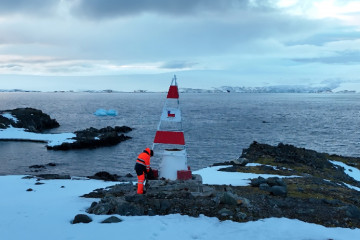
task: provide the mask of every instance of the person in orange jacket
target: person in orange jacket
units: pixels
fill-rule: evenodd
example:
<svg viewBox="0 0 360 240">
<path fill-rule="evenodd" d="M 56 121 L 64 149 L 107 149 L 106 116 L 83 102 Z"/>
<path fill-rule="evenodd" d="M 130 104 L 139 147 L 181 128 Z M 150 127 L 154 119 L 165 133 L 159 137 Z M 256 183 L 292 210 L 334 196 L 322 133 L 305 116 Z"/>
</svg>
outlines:
<svg viewBox="0 0 360 240">
<path fill-rule="evenodd" d="M 144 186 L 145 174 L 149 173 L 150 171 L 150 157 L 153 156 L 153 152 L 150 148 L 146 148 L 143 152 L 139 154 L 137 160 L 136 159 L 135 170 L 138 178 L 137 189 L 137 194 L 143 194 L 144 192 Z"/>
</svg>

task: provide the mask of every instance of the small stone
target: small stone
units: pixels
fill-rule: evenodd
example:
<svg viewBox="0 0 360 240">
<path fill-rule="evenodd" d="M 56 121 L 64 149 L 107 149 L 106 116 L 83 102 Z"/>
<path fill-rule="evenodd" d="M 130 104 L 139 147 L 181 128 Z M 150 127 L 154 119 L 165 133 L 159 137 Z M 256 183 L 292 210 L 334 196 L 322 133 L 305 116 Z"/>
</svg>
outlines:
<svg viewBox="0 0 360 240">
<path fill-rule="evenodd" d="M 29 188 L 25 191 L 31 192 L 29 191 L 33 191 L 33 189 L 32 188 Z"/>
<path fill-rule="evenodd" d="M 92 220 L 88 215 L 84 214 L 79 214 L 75 216 L 73 222 L 72 220 L 72 224 L 83 223 L 88 223 L 92 222 Z"/>
<path fill-rule="evenodd" d="M 65 186 L 61 186 L 60 188 L 65 188 Z"/>
<path fill-rule="evenodd" d="M 125 177 L 132 178 L 133 176 L 133 175 L 129 173 L 125 175 Z"/>
<path fill-rule="evenodd" d="M 122 220 L 115 216 L 112 216 L 102 221 L 101 223 L 115 223 L 122 222 Z"/>
<path fill-rule="evenodd" d="M 271 187 L 266 183 L 263 183 L 259 185 L 259 189 L 266 191 L 270 191 Z"/>
<path fill-rule="evenodd" d="M 36 182 L 35 185 L 41 185 L 45 183 L 40 182 Z"/>
<path fill-rule="evenodd" d="M 230 210 L 226 208 L 222 208 L 222 209 L 218 211 L 218 214 L 224 217 L 229 216 L 233 216 L 233 212 Z"/>
<path fill-rule="evenodd" d="M 286 197 L 287 195 L 287 188 L 283 186 L 274 186 L 272 187 L 271 187 L 270 191 L 273 195 L 278 196 Z"/>
</svg>

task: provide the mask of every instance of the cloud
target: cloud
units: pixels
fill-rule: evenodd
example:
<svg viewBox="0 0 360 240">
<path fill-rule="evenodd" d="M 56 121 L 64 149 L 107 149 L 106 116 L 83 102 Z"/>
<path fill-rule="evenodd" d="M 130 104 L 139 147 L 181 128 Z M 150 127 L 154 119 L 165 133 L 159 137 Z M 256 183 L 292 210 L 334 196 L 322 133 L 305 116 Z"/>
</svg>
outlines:
<svg viewBox="0 0 360 240">
<path fill-rule="evenodd" d="M 293 59 L 294 61 L 302 63 L 310 63 L 317 62 L 327 64 L 345 64 L 360 63 L 360 51 L 343 51 L 341 52 L 336 52 L 334 56 L 330 56 L 313 58 L 297 58 Z"/>
<path fill-rule="evenodd" d="M 158 68 L 171 69 L 189 69 L 197 65 L 198 65 L 198 63 L 183 61 L 169 61 L 171 62 L 167 62 L 159 66 L 161 67 Z"/>
<path fill-rule="evenodd" d="M 6 0 L 1 0 L 0 3 L 0 14 L 3 15 L 8 15 L 20 13 L 24 13 L 32 15 L 40 14 L 46 14 L 46 15 L 50 14 L 50 12 L 54 11 L 58 5 L 60 1 L 61 0 Z"/>
<path fill-rule="evenodd" d="M 105 1 L 101 0 L 79 0 L 73 7 L 73 12 L 91 18 L 108 18 L 139 14 L 144 13 L 149 13 L 172 15 L 180 16 L 193 14 L 201 12 L 222 12 L 231 11 L 235 9 L 247 9 L 252 8 L 267 9 L 271 9 L 271 0 L 138 0 L 134 1 L 124 0 L 109 0 Z"/>
</svg>

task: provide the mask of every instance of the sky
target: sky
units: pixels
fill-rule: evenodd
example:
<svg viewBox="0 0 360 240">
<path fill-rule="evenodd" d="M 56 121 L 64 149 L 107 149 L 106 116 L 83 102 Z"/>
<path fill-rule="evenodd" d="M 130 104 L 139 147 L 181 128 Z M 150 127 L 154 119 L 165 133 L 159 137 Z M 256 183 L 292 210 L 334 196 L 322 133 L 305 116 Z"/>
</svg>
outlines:
<svg viewBox="0 0 360 240">
<path fill-rule="evenodd" d="M 122 91 L 131 91 L 141 89 L 153 91 L 166 91 L 173 75 L 177 74 L 179 87 L 211 89 L 222 86 L 263 86 L 286 85 L 329 86 L 335 88 L 360 89 L 360 0 L 138 0 L 134 1 L 120 0 L 0 0 L 0 89 L 15 89 L 51 91 L 56 90 L 93 90 L 110 89 Z"/>
</svg>

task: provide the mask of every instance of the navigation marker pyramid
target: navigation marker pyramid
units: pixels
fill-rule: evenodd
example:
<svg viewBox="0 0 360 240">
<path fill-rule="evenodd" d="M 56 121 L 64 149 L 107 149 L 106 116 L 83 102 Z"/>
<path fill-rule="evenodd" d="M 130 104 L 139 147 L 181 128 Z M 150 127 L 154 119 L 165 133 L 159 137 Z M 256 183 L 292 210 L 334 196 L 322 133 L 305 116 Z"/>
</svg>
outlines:
<svg viewBox="0 0 360 240">
<path fill-rule="evenodd" d="M 178 179 L 183 180 L 191 179 L 191 172 L 187 164 L 187 155 L 184 134 L 182 127 L 182 121 L 179 100 L 179 94 L 176 76 L 175 74 L 168 91 L 166 102 L 164 105 L 153 144 L 153 149 L 155 153 L 155 156 L 160 158 L 159 176 L 167 179 L 174 180 Z"/>
</svg>

